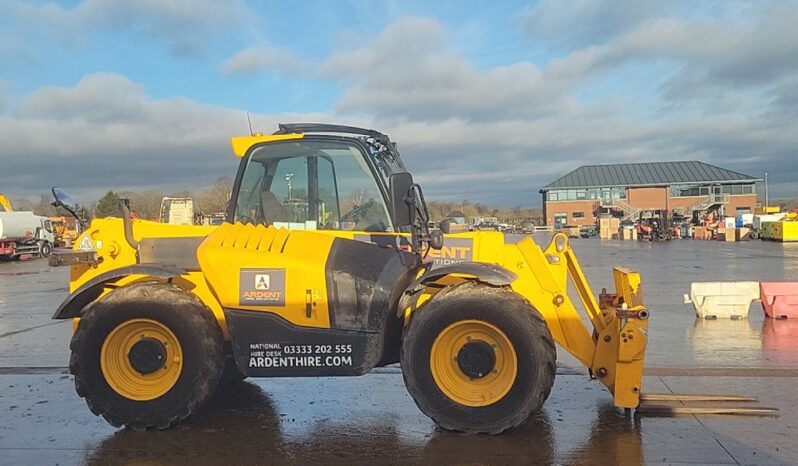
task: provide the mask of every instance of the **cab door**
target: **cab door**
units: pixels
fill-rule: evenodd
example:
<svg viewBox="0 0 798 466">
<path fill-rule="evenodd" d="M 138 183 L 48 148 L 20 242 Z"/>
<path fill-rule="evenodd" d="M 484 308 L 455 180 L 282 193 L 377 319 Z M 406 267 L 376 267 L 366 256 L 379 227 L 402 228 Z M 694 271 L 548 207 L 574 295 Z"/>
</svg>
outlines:
<svg viewBox="0 0 798 466">
<path fill-rule="evenodd" d="M 265 144 L 252 150 L 237 180 L 234 203 L 234 228 L 223 228 L 231 237 L 215 239 L 222 233 L 212 235 L 207 242 L 216 240 L 219 249 L 204 247 L 208 273 L 239 277 L 238 296 L 231 289 L 224 300 L 227 306 L 256 311 L 272 312 L 297 325 L 358 331 L 379 331 L 373 324 L 381 321 L 368 315 L 369 304 L 374 298 L 375 280 L 380 277 L 392 277 L 389 283 L 379 283 L 379 293 L 388 292 L 406 270 L 416 267 L 415 261 L 404 257 L 394 265 L 395 251 L 389 252 L 370 241 L 371 235 L 382 235 L 400 249 L 386 205 L 385 195 L 360 146 L 352 141 L 321 138 L 316 140 L 284 141 Z M 241 298 L 285 292 L 285 298 L 270 304 L 266 298 L 246 302 Z M 258 290 L 258 280 L 267 278 L 279 284 L 279 289 Z M 384 302 L 384 313 L 390 306 L 386 295 L 374 302 Z M 243 251 L 232 252 L 227 246 L 243 244 Z M 392 273 L 384 274 L 386 267 L 392 268 Z"/>
</svg>

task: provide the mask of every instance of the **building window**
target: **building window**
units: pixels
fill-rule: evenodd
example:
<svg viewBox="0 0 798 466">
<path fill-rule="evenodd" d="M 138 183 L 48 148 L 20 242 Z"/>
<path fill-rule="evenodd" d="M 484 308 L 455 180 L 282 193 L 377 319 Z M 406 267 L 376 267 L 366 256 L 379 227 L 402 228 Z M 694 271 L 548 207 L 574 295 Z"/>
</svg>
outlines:
<svg viewBox="0 0 798 466">
<path fill-rule="evenodd" d="M 733 185 L 724 185 L 721 189 L 724 194 L 736 195 L 751 194 L 753 193 L 753 185 L 745 185 L 735 184 Z"/>
<path fill-rule="evenodd" d="M 551 190 L 546 193 L 546 199 L 549 201 L 571 201 L 594 200 L 604 200 L 609 201 L 612 199 L 625 199 L 627 196 L 626 191 L 626 187 L 608 187 L 604 188 L 593 188 L 565 189 Z"/>
<path fill-rule="evenodd" d="M 749 207 L 736 207 L 736 215 L 749 214 L 751 213 L 751 208 Z"/>
<path fill-rule="evenodd" d="M 750 184 L 743 185 L 741 184 L 737 184 L 733 185 L 722 186 L 722 192 L 727 194 L 736 195 L 749 195 L 754 193 L 754 185 Z"/>
<path fill-rule="evenodd" d="M 671 185 L 671 195 L 674 197 L 686 197 L 705 196 L 709 195 L 710 190 L 709 186 L 689 185 Z"/>
<path fill-rule="evenodd" d="M 672 185 L 670 188 L 672 197 L 701 196 L 706 196 L 710 194 L 710 186 L 686 185 Z M 755 193 L 755 188 L 753 184 L 729 184 L 725 185 L 714 186 L 714 193 L 718 194 L 722 193 L 732 195 L 747 195 Z"/>
<path fill-rule="evenodd" d="M 585 217 L 584 212 L 572 212 L 572 218 L 575 219 L 580 219 Z"/>
</svg>

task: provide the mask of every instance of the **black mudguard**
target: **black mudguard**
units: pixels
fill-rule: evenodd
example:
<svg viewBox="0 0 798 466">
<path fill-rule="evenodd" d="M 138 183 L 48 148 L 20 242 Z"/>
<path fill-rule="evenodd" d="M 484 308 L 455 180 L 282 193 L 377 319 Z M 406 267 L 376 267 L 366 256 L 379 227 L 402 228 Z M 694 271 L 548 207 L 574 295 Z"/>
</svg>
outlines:
<svg viewBox="0 0 798 466">
<path fill-rule="evenodd" d="M 432 269 L 426 272 L 409 285 L 408 290 L 417 288 L 419 286 L 436 280 L 447 275 L 456 274 L 464 274 L 473 276 L 479 281 L 495 286 L 503 286 L 508 285 L 518 278 L 516 274 L 500 266 L 493 264 L 474 262 L 462 262 Z"/>
<path fill-rule="evenodd" d="M 424 290 L 426 284 L 437 280 L 448 275 L 457 274 L 462 274 L 472 276 L 474 280 L 494 286 L 505 286 L 509 285 L 519 277 L 516 274 L 500 266 L 494 264 L 475 262 L 462 262 L 432 269 L 424 273 L 405 288 L 405 292 L 400 301 L 397 311 L 399 313 L 403 313 L 417 295 Z"/>
<path fill-rule="evenodd" d="M 84 284 L 65 299 L 54 314 L 52 319 L 64 319 L 80 317 L 84 308 L 99 297 L 108 282 L 130 275 L 145 275 L 165 279 L 170 279 L 185 274 L 185 270 L 174 266 L 157 264 L 140 264 L 111 270 L 95 277 Z"/>
</svg>

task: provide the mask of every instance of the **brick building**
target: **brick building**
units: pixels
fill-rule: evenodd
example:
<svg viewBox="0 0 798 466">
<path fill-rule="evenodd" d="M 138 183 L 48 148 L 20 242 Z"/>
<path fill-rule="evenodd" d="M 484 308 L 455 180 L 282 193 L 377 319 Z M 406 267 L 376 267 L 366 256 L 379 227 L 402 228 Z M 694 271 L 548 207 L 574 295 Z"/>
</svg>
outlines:
<svg viewBox="0 0 798 466">
<path fill-rule="evenodd" d="M 582 166 L 541 188 L 540 192 L 543 197 L 543 214 L 546 224 L 558 227 L 565 225 L 586 225 L 595 224 L 598 215 L 611 215 L 625 219 L 636 219 L 642 210 L 662 210 L 687 216 L 716 210 L 720 215 L 733 215 L 753 212 L 756 205 L 756 183 L 761 179 L 697 161 L 643 163 Z"/>
</svg>

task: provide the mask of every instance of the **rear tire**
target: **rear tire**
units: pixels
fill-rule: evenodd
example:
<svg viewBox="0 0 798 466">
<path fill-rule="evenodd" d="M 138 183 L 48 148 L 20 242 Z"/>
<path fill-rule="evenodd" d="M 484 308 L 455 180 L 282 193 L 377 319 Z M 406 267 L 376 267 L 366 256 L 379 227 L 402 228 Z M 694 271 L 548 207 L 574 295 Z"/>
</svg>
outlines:
<svg viewBox="0 0 798 466">
<path fill-rule="evenodd" d="M 222 334 L 213 315 L 196 296 L 174 285 L 158 283 L 140 283 L 114 290 L 85 310 L 71 342 L 70 371 L 75 379 L 76 390 L 94 414 L 103 417 L 114 427 L 124 425 L 134 430 L 153 428 L 164 429 L 188 417 L 211 396 L 219 382 L 224 361 Z M 135 345 L 139 345 L 138 359 L 134 359 Z"/>
<path fill-rule="evenodd" d="M 225 358 L 221 379 L 221 383 L 232 384 L 239 383 L 245 380 L 248 376 L 243 373 L 239 370 L 235 361 L 234 357 L 229 356 Z"/>
<path fill-rule="evenodd" d="M 510 290 L 467 282 L 441 291 L 413 314 L 402 344 L 401 361 L 405 384 L 420 410 L 443 428 L 470 433 L 497 434 L 521 424 L 540 409 L 549 394 L 554 381 L 556 368 L 556 350 L 549 330 L 541 315 L 520 296 Z M 489 348 L 493 348 L 492 365 L 485 366 L 485 361 L 491 361 Z"/>
</svg>

